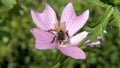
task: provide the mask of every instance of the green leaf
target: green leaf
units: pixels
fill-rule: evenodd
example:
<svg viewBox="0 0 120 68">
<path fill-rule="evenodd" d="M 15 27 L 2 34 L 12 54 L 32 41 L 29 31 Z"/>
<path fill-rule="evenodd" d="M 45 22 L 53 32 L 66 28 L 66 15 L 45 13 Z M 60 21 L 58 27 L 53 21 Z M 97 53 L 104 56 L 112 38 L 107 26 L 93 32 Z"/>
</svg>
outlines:
<svg viewBox="0 0 120 68">
<path fill-rule="evenodd" d="M 105 4 L 99 0 L 89 0 L 99 6 L 104 7 L 108 6 L 109 5 Z"/>
<path fill-rule="evenodd" d="M 1 0 L 1 2 L 6 8 L 11 9 L 13 8 L 15 4 L 17 4 L 16 0 Z"/>
<path fill-rule="evenodd" d="M 114 22 L 112 22 L 112 26 L 114 26 L 118 28 L 119 28 L 120 31 L 120 12 L 119 11 L 115 6 L 113 15 L 114 17 Z"/>
<path fill-rule="evenodd" d="M 120 34 L 120 11 L 115 7 L 114 6 L 114 11 L 113 15 L 114 19 L 110 22 L 109 26 L 117 28 L 118 30 L 119 36 Z"/>
<path fill-rule="evenodd" d="M 93 32 L 89 35 L 89 39 L 92 41 L 96 41 L 98 36 L 101 35 L 101 37 L 105 28 L 108 23 L 109 19 L 113 12 L 113 8 L 110 6 L 108 6 L 105 12 L 105 13 L 101 19 L 100 23 L 95 27 Z"/>
</svg>

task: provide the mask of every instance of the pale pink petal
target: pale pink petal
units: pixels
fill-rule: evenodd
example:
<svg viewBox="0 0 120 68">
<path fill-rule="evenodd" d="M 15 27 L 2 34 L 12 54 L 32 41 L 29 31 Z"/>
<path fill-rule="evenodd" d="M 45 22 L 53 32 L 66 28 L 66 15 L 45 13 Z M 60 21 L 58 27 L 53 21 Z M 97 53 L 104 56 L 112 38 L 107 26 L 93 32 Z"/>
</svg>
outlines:
<svg viewBox="0 0 120 68">
<path fill-rule="evenodd" d="M 76 15 L 74 9 L 72 5 L 72 3 L 69 3 L 64 9 L 62 13 L 61 19 L 60 22 L 61 24 L 65 22 L 66 22 L 66 29 L 68 32 L 69 27 L 70 29 L 72 24 L 75 20 L 76 19 Z M 70 35 L 71 37 L 71 34 Z"/>
<path fill-rule="evenodd" d="M 55 43 L 51 43 L 51 42 L 53 38 L 55 36 L 50 33 L 39 29 L 34 28 L 30 30 L 32 31 L 31 32 L 35 38 L 35 48 L 40 49 L 52 49 L 57 47 L 57 44 Z"/>
<path fill-rule="evenodd" d="M 53 9 L 47 4 L 46 5 L 46 6 L 43 12 L 41 13 L 36 12 L 32 10 L 31 11 L 31 15 L 33 20 L 38 27 L 43 30 L 48 30 L 52 28 L 54 28 L 54 23 L 57 23 L 57 20 L 56 15 Z"/>
<path fill-rule="evenodd" d="M 89 41 L 86 41 L 84 45 L 88 46 L 89 44 L 90 46 L 99 45 L 101 42 L 100 41 L 92 42 L 88 40 Z"/>
<path fill-rule="evenodd" d="M 60 24 L 61 23 L 67 22 L 66 23 L 66 31 L 68 31 L 68 34 L 71 36 L 77 32 L 78 30 L 82 28 L 87 21 L 89 16 L 89 10 L 85 11 L 84 13 L 79 16 L 76 16 L 74 9 L 71 3 L 69 3 L 64 9 L 62 13 L 61 20 Z"/>
<path fill-rule="evenodd" d="M 83 50 L 80 49 L 80 48 L 72 46 L 68 46 L 66 47 L 60 47 L 58 48 L 61 52 L 67 56 L 68 56 L 75 59 L 85 59 L 86 57 L 85 52 L 84 54 Z"/>
<path fill-rule="evenodd" d="M 89 46 L 97 45 L 101 44 L 100 39 L 101 41 L 101 37 L 99 36 L 98 35 L 97 41 L 93 42 L 92 42 L 89 40 L 88 40 L 83 44 L 86 45 L 91 45 Z"/>
<path fill-rule="evenodd" d="M 71 45 L 75 45 L 75 46 L 79 43 L 87 36 L 89 32 L 84 31 L 72 37 L 70 40 Z"/>
<path fill-rule="evenodd" d="M 74 21 L 75 22 L 71 22 L 73 23 L 68 27 L 71 27 L 66 29 L 68 29 L 68 34 L 69 32 L 70 36 L 74 35 L 77 31 L 83 27 L 87 21 L 89 16 L 89 10 L 85 11 L 84 13 L 77 17 L 76 18 Z M 67 27 L 67 25 L 65 26 Z"/>
</svg>

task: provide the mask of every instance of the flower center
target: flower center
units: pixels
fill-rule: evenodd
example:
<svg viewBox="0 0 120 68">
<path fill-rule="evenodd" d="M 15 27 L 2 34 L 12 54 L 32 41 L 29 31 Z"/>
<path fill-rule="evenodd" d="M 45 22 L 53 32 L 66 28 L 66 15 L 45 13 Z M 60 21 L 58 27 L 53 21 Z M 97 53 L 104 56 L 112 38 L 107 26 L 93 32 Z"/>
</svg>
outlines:
<svg viewBox="0 0 120 68">
<path fill-rule="evenodd" d="M 54 41 L 61 47 L 66 47 L 69 43 L 69 36 L 67 31 L 66 31 L 62 28 L 57 28 L 55 32 L 56 32 L 55 35 L 55 36 L 52 41 Z"/>
<path fill-rule="evenodd" d="M 51 30 L 53 32 L 51 33 L 55 35 L 52 40 L 51 43 L 55 42 L 59 45 L 57 46 L 64 47 L 68 46 L 69 43 L 70 45 L 70 38 L 68 33 L 69 32 L 65 30 L 66 28 L 66 23 L 64 22 L 65 23 L 60 24 L 62 25 L 54 24 L 55 29 Z M 53 33 L 54 30 L 55 33 Z"/>
</svg>

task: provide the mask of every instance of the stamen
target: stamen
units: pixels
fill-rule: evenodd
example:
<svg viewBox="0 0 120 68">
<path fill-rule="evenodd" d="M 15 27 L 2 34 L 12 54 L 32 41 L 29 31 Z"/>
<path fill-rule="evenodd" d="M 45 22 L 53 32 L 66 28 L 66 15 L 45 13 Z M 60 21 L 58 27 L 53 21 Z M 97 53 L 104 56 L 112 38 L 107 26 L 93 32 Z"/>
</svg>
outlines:
<svg viewBox="0 0 120 68">
<path fill-rule="evenodd" d="M 63 22 L 61 25 L 62 28 L 66 29 L 66 22 Z"/>
<path fill-rule="evenodd" d="M 56 29 L 58 29 L 59 25 L 58 27 L 58 23 L 54 23 L 55 30 Z"/>
</svg>

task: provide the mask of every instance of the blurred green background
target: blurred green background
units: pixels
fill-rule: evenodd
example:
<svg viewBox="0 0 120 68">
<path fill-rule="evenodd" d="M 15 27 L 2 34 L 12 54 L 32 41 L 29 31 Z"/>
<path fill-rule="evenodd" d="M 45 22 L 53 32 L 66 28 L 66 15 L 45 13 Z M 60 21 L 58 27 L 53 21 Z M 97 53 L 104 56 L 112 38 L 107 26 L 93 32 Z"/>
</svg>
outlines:
<svg viewBox="0 0 120 68">
<path fill-rule="evenodd" d="M 81 30 L 86 30 L 93 29 L 98 23 L 100 19 L 104 14 L 105 10 L 105 8 L 95 4 L 95 3 L 91 2 L 94 0 L 1 0 L 0 3 L 0 68 L 50 68 L 50 65 L 54 62 L 56 55 L 56 50 L 43 50 L 45 51 L 35 49 L 34 46 L 34 38 L 30 32 L 30 29 L 36 27 L 36 26 L 33 22 L 30 14 L 30 10 L 32 9 L 41 13 L 44 8 L 46 2 L 47 3 L 56 11 L 57 16 L 59 20 L 63 9 L 67 4 L 67 3 L 72 2 L 77 15 L 79 15 L 84 11 L 88 9 L 90 10 L 90 17 L 87 23 L 83 29 Z M 106 28 L 107 34 L 103 35 L 104 39 L 102 40 L 102 44 L 98 46 L 88 46 L 85 48 L 82 49 L 86 52 L 87 58 L 84 60 L 79 60 L 69 59 L 65 64 L 64 62 L 63 68 L 120 68 L 120 38 L 119 25 L 114 25 L 114 23 L 118 20 L 113 20 L 109 22 Z M 117 7 L 119 10 L 120 12 L 120 1 L 118 0 L 100 0 L 104 2 L 102 3 L 108 4 L 114 7 Z M 59 63 L 58 65 L 55 65 L 54 68 L 58 68 Z"/>
</svg>

